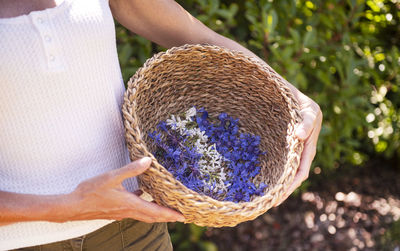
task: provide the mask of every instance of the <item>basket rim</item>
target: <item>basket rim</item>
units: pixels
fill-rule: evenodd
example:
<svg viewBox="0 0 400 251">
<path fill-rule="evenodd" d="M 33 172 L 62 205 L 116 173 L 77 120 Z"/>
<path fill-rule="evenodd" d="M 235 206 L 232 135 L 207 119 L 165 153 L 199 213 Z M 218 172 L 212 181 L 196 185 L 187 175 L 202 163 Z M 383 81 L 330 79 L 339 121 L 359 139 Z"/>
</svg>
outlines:
<svg viewBox="0 0 400 251">
<path fill-rule="evenodd" d="M 205 44 L 186 44 L 181 46 L 171 48 L 165 51 L 156 54 L 145 62 L 128 81 L 126 91 L 124 95 L 124 103 L 122 108 L 123 112 L 125 128 L 132 126 L 128 123 L 137 122 L 136 107 L 137 88 L 140 88 L 140 81 L 145 73 L 152 71 L 154 66 L 168 59 L 169 55 L 188 50 L 208 50 L 220 53 L 227 53 L 231 56 L 242 60 L 246 63 L 253 64 L 260 70 L 266 73 L 272 80 L 271 75 L 280 81 L 273 81 L 279 90 L 286 104 L 290 114 L 290 122 L 294 121 L 297 125 L 301 119 L 298 102 L 289 88 L 286 84 L 284 79 L 267 64 L 252 57 L 248 56 L 241 52 L 228 49 L 220 46 Z M 156 169 L 166 174 L 169 182 L 175 183 L 182 192 L 193 195 L 197 203 L 205 203 L 220 207 L 224 206 L 235 209 L 251 208 L 254 205 L 266 200 L 270 201 L 269 208 L 265 208 L 265 212 L 270 208 L 282 197 L 294 178 L 296 172 L 299 166 L 301 153 L 303 148 L 303 142 L 291 135 L 287 135 L 286 142 L 288 141 L 288 137 L 294 138 L 293 143 L 289 145 L 288 153 L 293 152 L 297 153 L 292 159 L 286 158 L 284 166 L 284 170 L 275 184 L 266 191 L 263 196 L 256 196 L 248 202 L 243 202 L 219 201 L 208 196 L 200 194 L 188 188 L 178 180 L 163 166 L 158 161 L 148 149 L 146 144 L 138 127 L 134 128 L 134 131 L 138 132 L 134 142 L 142 147 L 141 152 L 144 156 L 134 156 L 137 158 L 148 156 L 153 160 L 150 168 L 145 173 L 150 173 Z M 290 166 L 293 162 L 295 163 L 294 169 Z"/>
</svg>

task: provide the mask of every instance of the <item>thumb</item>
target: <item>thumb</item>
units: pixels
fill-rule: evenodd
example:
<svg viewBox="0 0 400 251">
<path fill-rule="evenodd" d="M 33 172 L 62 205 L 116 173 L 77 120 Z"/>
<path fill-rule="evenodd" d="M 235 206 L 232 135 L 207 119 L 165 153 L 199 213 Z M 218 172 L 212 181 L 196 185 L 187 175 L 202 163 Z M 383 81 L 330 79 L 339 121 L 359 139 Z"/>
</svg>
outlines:
<svg viewBox="0 0 400 251">
<path fill-rule="evenodd" d="M 312 113 L 304 113 L 303 116 L 304 117 L 303 121 L 299 124 L 298 125 L 295 131 L 295 135 L 301 140 L 306 140 L 310 135 L 314 127 L 315 117 Z"/>
<path fill-rule="evenodd" d="M 305 129 L 304 124 L 299 124 L 296 130 L 295 129 L 295 134 L 299 139 L 304 140 L 307 138 L 308 134 L 306 128 Z"/>
<path fill-rule="evenodd" d="M 115 178 L 116 183 L 120 183 L 125 179 L 137 176 L 141 174 L 149 168 L 152 161 L 150 157 L 145 157 L 140 159 L 139 159 L 121 168 L 114 170 L 112 174 Z"/>
</svg>

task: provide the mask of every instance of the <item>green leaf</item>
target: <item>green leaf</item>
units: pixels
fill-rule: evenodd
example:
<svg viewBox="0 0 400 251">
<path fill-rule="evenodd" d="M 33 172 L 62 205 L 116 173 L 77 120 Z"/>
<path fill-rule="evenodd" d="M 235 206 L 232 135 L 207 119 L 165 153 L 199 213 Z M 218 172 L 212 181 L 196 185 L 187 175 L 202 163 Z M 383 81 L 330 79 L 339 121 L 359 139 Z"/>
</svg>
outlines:
<svg viewBox="0 0 400 251">
<path fill-rule="evenodd" d="M 303 46 L 306 48 L 308 48 L 315 44 L 316 40 L 316 32 L 314 29 L 310 31 L 305 34 L 303 42 Z"/>
<path fill-rule="evenodd" d="M 203 241 L 199 243 L 199 244 L 201 251 L 218 251 L 218 250 L 217 246 L 213 243 L 209 241 Z"/>
<path fill-rule="evenodd" d="M 291 28 L 289 28 L 289 32 L 291 36 L 292 40 L 293 38 L 295 50 L 299 50 L 300 48 L 300 34 L 298 30 Z"/>
<path fill-rule="evenodd" d="M 275 10 L 271 10 L 267 18 L 267 29 L 270 34 L 272 34 L 274 31 L 278 23 L 278 16 Z"/>
<path fill-rule="evenodd" d="M 206 227 L 201 227 L 194 224 L 190 224 L 190 229 L 191 235 L 190 237 L 191 241 L 196 242 L 198 242 L 205 231 L 206 229 Z"/>
<path fill-rule="evenodd" d="M 219 0 L 209 0 L 209 11 L 208 13 L 210 16 L 216 13 L 218 9 L 220 4 Z"/>
<path fill-rule="evenodd" d="M 133 51 L 132 47 L 128 42 L 121 47 L 120 53 L 119 51 L 119 56 L 120 64 L 122 65 L 126 65 L 128 61 L 131 56 Z"/>
</svg>

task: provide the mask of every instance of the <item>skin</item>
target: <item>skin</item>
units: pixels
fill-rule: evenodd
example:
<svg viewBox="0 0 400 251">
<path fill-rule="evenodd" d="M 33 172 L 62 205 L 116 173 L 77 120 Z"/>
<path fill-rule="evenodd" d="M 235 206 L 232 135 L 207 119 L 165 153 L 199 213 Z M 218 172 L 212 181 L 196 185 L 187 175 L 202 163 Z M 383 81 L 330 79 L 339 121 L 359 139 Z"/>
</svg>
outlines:
<svg viewBox="0 0 400 251">
<path fill-rule="evenodd" d="M 131 218 L 150 223 L 153 222 L 167 222 L 184 221 L 183 216 L 175 211 L 141 199 L 137 194 L 128 192 L 122 185 L 122 181 L 127 178 L 137 176 L 144 172 L 150 165 L 151 159 L 147 157 L 133 162 L 119 169 L 113 170 L 87 180 L 82 183 L 70 194 L 54 195 L 41 195 L 21 194 L 5 192 L 0 192 L 0 222 L 4 225 L 16 222 L 27 221 L 43 221 L 62 222 L 74 220 L 109 219 L 120 220 L 126 218 Z"/>
<path fill-rule="evenodd" d="M 125 218 L 131 218 L 146 222 L 159 222 L 184 221 L 184 217 L 175 211 L 141 199 L 136 193 L 131 193 L 125 190 L 121 183 L 125 179 L 139 175 L 150 166 L 150 158 L 142 158 L 123 167 L 89 179 L 79 184 L 75 190 L 69 194 L 51 195 L 43 195 L 21 194 L 0 191 L 0 225 L 5 225 L 17 222 L 38 221 L 64 222 L 74 220 L 107 219 L 119 220 Z M 133 32 L 167 48 L 185 44 L 208 43 L 239 51 L 263 61 L 250 51 L 239 44 L 214 32 L 191 15 L 173 0 L 110 0 L 110 5 L 113 15 L 117 21 Z M 286 83 L 300 103 L 303 120 L 296 129 L 296 136 L 306 144 L 301 157 L 300 166 L 293 182 L 282 200 L 277 202 L 276 206 L 283 202 L 308 176 L 311 164 L 316 154 L 316 147 L 322 121 L 322 114 L 318 105 L 288 82 Z M 7 18 L 27 14 L 34 10 L 41 10 L 58 5 L 55 1 L 47 0 L 0 0 L 0 18 Z"/>
</svg>

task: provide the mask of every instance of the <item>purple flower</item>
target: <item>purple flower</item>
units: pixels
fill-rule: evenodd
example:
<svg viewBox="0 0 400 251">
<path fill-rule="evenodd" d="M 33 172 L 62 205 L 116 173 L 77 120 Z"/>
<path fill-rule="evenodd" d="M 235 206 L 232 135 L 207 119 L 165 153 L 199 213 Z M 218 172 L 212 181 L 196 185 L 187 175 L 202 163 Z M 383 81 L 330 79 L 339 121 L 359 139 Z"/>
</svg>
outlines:
<svg viewBox="0 0 400 251">
<path fill-rule="evenodd" d="M 187 135 L 183 135 L 173 129 L 163 121 L 157 125 L 158 132 L 152 132 L 148 134 L 156 146 L 156 150 L 154 154 L 161 164 L 165 167 L 180 181 L 189 188 L 199 193 L 204 194 L 218 200 L 224 200 L 237 202 L 244 201 L 250 201 L 252 196 L 262 196 L 267 185 L 263 183 L 256 185 L 252 182 L 253 178 L 258 175 L 261 169 L 258 159 L 261 156 L 267 154 L 259 149 L 260 137 L 245 133 L 239 133 L 239 119 L 235 119 L 224 113 L 220 113 L 215 123 L 211 123 L 208 116 L 208 112 L 204 108 L 196 109 L 196 115 L 190 120 L 202 131 L 204 131 L 207 137 L 211 151 L 214 151 L 212 145 L 215 144 L 216 151 L 226 160 L 223 169 L 220 171 L 225 173 L 223 183 L 225 188 L 222 189 L 215 178 L 204 172 L 199 166 L 200 160 L 205 161 L 204 157 L 193 143 L 195 140 Z"/>
</svg>

